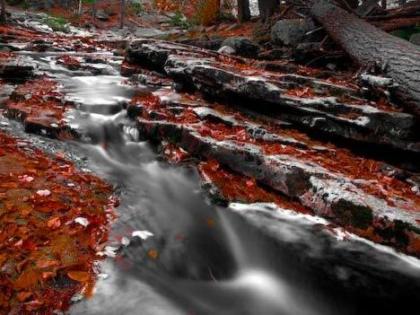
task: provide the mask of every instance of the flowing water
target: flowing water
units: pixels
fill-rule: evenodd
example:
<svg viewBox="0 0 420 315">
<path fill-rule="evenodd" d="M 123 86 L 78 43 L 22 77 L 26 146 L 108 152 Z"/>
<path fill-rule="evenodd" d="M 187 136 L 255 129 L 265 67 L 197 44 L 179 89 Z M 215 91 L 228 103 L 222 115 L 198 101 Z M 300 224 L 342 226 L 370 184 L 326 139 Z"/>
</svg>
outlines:
<svg viewBox="0 0 420 315">
<path fill-rule="evenodd" d="M 113 223 L 111 243 L 136 230 L 149 230 L 155 235 L 144 242 L 133 242 L 116 258 L 109 258 L 100 264 L 100 274 L 94 297 L 75 304 L 71 309 L 71 314 L 288 314 L 384 314 L 397 311 L 404 307 L 417 307 L 420 294 L 420 261 L 350 235 L 343 239 L 343 232 L 325 229 L 325 220 L 282 210 L 273 211 L 272 205 L 257 204 L 253 205 L 231 204 L 227 209 L 214 205 L 200 188 L 200 180 L 194 168 L 187 165 L 173 166 L 162 160 L 149 143 L 140 141 L 138 134 L 126 117 L 123 104 L 136 91 L 123 83 L 125 79 L 113 72 L 96 76 L 82 72 L 75 75 L 55 63 L 56 56 L 38 54 L 33 55 L 42 70 L 46 70 L 60 82 L 67 97 L 80 105 L 68 118 L 84 135 L 83 141 L 75 144 L 88 160 L 89 167 L 113 185 L 122 200 L 118 210 L 118 219 Z M 157 250 L 158 259 L 150 259 L 149 250 Z M 111 64 L 111 68 L 121 62 L 117 59 Z"/>
</svg>

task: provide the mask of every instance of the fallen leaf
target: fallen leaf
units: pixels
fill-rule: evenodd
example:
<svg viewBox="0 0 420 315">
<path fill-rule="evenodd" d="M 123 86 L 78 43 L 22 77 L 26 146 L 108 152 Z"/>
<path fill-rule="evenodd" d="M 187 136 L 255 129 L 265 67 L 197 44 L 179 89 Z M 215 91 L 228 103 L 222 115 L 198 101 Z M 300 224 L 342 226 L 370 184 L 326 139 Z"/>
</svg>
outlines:
<svg viewBox="0 0 420 315">
<path fill-rule="evenodd" d="M 41 269 L 49 268 L 54 266 L 58 266 L 59 264 L 60 263 L 56 260 L 40 260 L 36 262 L 36 266 Z"/>
<path fill-rule="evenodd" d="M 18 302 L 23 302 L 29 299 L 33 294 L 30 292 L 24 292 L 26 291 L 18 293 L 17 298 L 20 301 Z"/>
<path fill-rule="evenodd" d="M 132 232 L 132 236 L 133 238 L 136 237 L 141 238 L 139 239 L 145 240 L 153 236 L 154 236 L 154 234 L 150 232 L 145 230 L 142 231 L 138 230 L 140 231 L 136 231 Z"/>
<path fill-rule="evenodd" d="M 85 227 L 86 227 L 90 224 L 89 223 L 88 219 L 81 217 L 77 217 L 74 221 L 74 222 L 79 224 Z"/>
<path fill-rule="evenodd" d="M 30 269 L 22 273 L 15 282 L 15 287 L 18 288 L 23 289 L 28 288 L 33 286 L 37 283 L 38 279 L 38 275 L 37 274 L 34 270 Z"/>
<path fill-rule="evenodd" d="M 87 282 L 90 278 L 90 276 L 88 272 L 80 271 L 69 271 L 67 274 L 70 279 L 80 282 Z"/>
<path fill-rule="evenodd" d="M 34 177 L 26 175 L 22 175 L 24 176 L 20 176 L 19 179 L 20 181 L 28 183 L 32 182 L 34 179 Z"/>
<path fill-rule="evenodd" d="M 54 217 L 56 218 L 53 218 L 49 220 L 48 219 L 47 226 L 52 229 L 56 229 L 60 227 L 61 225 L 61 219 L 58 217 Z"/>
<path fill-rule="evenodd" d="M 158 250 L 153 249 L 150 249 L 147 254 L 149 258 L 154 259 L 152 260 L 156 260 L 158 258 L 159 254 L 157 251 Z"/>
<path fill-rule="evenodd" d="M 37 195 L 38 195 L 42 197 L 47 197 L 51 195 L 51 191 L 47 190 L 39 190 L 37 191 Z"/>
</svg>

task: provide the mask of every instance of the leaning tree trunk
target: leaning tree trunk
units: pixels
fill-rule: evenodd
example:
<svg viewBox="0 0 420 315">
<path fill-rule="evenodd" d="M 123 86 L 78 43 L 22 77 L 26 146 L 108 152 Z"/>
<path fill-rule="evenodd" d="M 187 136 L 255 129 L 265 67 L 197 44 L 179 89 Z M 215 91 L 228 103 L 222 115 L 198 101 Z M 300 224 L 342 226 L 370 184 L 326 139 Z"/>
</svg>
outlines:
<svg viewBox="0 0 420 315">
<path fill-rule="evenodd" d="M 398 85 L 395 96 L 401 101 L 401 104 L 420 118 L 420 48 L 407 41 L 391 35 L 377 28 L 357 17 L 338 7 L 328 0 L 314 0 L 311 7 L 311 15 L 322 24 L 333 39 L 340 44 L 345 51 L 357 62 L 361 65 L 370 66 L 377 65 L 383 70 L 385 74 L 393 79 Z"/>
<path fill-rule="evenodd" d="M 249 0 L 238 0 L 237 6 L 238 8 L 238 19 L 240 23 L 247 21 L 249 21 L 251 17 L 250 6 Z"/>
<path fill-rule="evenodd" d="M 258 3 L 260 14 L 261 19 L 265 21 L 268 19 L 278 10 L 279 6 L 279 0 L 258 0 Z"/>
</svg>

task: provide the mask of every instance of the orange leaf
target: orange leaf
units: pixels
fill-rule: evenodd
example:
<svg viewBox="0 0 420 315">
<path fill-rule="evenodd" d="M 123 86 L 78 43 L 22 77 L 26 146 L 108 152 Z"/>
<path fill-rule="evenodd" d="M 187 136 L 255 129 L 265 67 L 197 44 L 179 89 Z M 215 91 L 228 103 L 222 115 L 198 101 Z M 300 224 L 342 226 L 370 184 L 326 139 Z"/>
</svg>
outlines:
<svg viewBox="0 0 420 315">
<path fill-rule="evenodd" d="M 54 217 L 56 218 L 53 218 L 49 220 L 48 219 L 47 226 L 52 229 L 56 229 L 60 227 L 61 225 L 61 221 L 59 217 Z"/>
<path fill-rule="evenodd" d="M 87 282 L 90 278 L 90 276 L 88 272 L 78 271 L 71 271 L 67 273 L 68 277 L 73 280 L 80 282 Z"/>
<path fill-rule="evenodd" d="M 156 260 L 157 259 L 159 255 L 157 251 L 158 250 L 152 249 L 150 249 L 147 254 L 149 258 Z"/>
<path fill-rule="evenodd" d="M 24 302 L 25 301 L 32 296 L 32 293 L 30 292 L 21 292 L 17 295 L 17 299 L 21 302 Z"/>
<path fill-rule="evenodd" d="M 16 287 L 21 289 L 28 288 L 35 285 L 36 284 L 38 280 L 38 276 L 36 272 L 33 270 L 28 270 L 23 273 L 20 276 L 16 281 L 15 284 Z"/>
<path fill-rule="evenodd" d="M 7 255 L 5 254 L 1 254 L 0 257 L 0 267 L 2 267 L 2 266 L 7 259 Z"/>
<path fill-rule="evenodd" d="M 36 266 L 41 269 L 50 268 L 48 267 L 58 266 L 59 264 L 59 262 L 55 260 L 39 260 L 38 262 L 37 260 Z"/>
</svg>

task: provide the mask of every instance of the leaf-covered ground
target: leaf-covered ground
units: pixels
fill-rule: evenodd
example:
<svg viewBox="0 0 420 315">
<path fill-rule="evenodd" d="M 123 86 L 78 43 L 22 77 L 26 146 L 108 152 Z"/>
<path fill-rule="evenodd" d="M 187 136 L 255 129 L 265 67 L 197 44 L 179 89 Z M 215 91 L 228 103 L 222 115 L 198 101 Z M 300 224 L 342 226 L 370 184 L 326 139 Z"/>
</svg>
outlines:
<svg viewBox="0 0 420 315">
<path fill-rule="evenodd" d="M 32 147 L 26 142 L 14 138 L 4 133 L 0 133 L 0 314 L 52 314 L 54 310 L 67 310 L 74 294 L 81 293 L 87 295 L 91 294 L 95 278 L 95 262 L 99 257 L 95 254 L 101 249 L 108 236 L 108 224 L 112 216 L 113 201 L 111 187 L 93 175 L 82 173 L 60 155 L 52 157 Z"/>
</svg>

